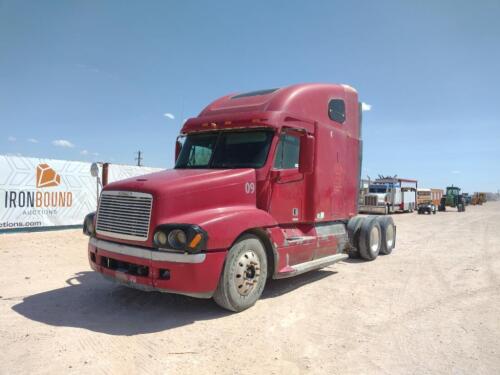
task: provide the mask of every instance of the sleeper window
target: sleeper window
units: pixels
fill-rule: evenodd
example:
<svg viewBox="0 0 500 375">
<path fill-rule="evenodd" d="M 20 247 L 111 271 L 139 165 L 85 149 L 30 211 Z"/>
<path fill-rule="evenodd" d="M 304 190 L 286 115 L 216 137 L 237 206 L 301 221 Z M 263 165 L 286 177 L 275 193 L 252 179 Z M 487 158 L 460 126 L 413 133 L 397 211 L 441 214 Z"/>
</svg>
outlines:
<svg viewBox="0 0 500 375">
<path fill-rule="evenodd" d="M 345 112 L 345 103 L 343 100 L 339 99 L 332 99 L 329 103 L 328 110 L 329 118 L 334 121 L 339 123 L 343 123 L 344 122 L 346 117 Z"/>
</svg>

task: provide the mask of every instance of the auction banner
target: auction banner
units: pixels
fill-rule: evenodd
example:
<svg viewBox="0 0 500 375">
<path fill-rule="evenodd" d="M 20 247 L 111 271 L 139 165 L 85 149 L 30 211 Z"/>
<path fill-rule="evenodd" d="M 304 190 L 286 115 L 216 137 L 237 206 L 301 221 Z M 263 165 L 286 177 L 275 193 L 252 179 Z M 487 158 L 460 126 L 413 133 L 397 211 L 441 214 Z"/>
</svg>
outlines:
<svg viewBox="0 0 500 375">
<path fill-rule="evenodd" d="M 90 171 L 91 163 L 83 162 L 45 159 L 0 155 L 0 231 L 23 228 L 29 228 L 63 226 L 82 225 L 84 218 L 87 214 L 96 210 L 99 191 L 96 178 L 92 177 Z M 110 164 L 109 182 L 154 172 L 161 169 Z"/>
</svg>

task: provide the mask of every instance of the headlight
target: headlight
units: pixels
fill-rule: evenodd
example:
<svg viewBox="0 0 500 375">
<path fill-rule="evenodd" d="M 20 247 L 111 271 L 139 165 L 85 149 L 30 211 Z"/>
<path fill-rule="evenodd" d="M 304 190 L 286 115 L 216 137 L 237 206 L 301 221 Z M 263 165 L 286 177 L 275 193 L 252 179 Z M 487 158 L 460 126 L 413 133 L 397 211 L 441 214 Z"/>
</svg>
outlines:
<svg viewBox="0 0 500 375">
<path fill-rule="evenodd" d="M 156 228 L 153 240 L 154 244 L 157 248 L 181 250 L 192 252 L 198 252 L 205 248 L 208 237 L 207 233 L 197 225 L 181 224 L 169 224 L 165 225 L 161 225 Z"/>
<path fill-rule="evenodd" d="M 154 236 L 154 242 L 163 247 L 167 245 L 167 235 L 165 232 L 161 231 L 157 231 Z"/>
<path fill-rule="evenodd" d="M 172 248 L 177 249 L 182 249 L 185 247 L 187 240 L 186 233 L 181 229 L 173 229 L 168 235 L 168 243 Z"/>
<path fill-rule="evenodd" d="M 94 212 L 87 215 L 84 220 L 83 229 L 83 233 L 89 236 L 94 236 L 95 234 L 95 226 L 94 224 L 95 212 Z"/>
</svg>

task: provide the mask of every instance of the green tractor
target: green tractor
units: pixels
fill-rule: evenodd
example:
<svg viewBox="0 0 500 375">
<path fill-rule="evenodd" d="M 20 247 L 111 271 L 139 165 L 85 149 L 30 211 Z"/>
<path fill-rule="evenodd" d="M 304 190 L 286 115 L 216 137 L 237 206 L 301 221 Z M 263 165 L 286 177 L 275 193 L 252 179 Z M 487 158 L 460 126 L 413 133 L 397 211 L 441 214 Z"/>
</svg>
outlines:
<svg viewBox="0 0 500 375">
<path fill-rule="evenodd" d="M 446 211 L 446 206 L 451 207 L 456 207 L 458 212 L 465 212 L 465 201 L 463 195 L 460 193 L 461 189 L 452 185 L 452 186 L 446 188 L 446 193 L 441 199 L 440 204 L 438 208 L 439 211 Z"/>
</svg>

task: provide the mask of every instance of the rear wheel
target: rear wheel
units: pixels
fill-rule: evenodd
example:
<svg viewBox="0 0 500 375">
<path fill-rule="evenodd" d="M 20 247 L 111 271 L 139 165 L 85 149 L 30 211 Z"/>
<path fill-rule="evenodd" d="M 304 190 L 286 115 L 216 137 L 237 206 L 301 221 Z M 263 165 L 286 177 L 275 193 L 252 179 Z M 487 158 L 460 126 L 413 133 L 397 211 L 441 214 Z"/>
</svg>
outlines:
<svg viewBox="0 0 500 375">
<path fill-rule="evenodd" d="M 254 305 L 261 295 L 265 285 L 267 277 L 267 259 L 264 247 L 260 240 L 256 236 L 250 235 L 243 235 L 231 248 L 228 253 L 216 292 L 213 297 L 216 303 L 220 306 L 228 310 L 237 312 L 242 311 Z"/>
<path fill-rule="evenodd" d="M 390 254 L 395 247 L 396 239 L 396 228 L 393 221 L 392 217 L 380 217 L 378 221 L 380 226 L 381 232 L 381 240 L 380 253 L 386 255 Z"/>
<path fill-rule="evenodd" d="M 366 218 L 362 224 L 360 229 L 359 242 L 359 249 L 361 257 L 366 260 L 374 260 L 378 255 L 380 251 L 381 245 L 381 230 L 380 225 L 376 216 Z"/>
</svg>

